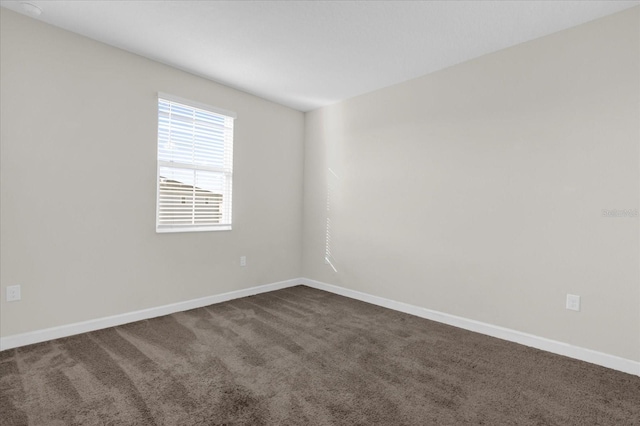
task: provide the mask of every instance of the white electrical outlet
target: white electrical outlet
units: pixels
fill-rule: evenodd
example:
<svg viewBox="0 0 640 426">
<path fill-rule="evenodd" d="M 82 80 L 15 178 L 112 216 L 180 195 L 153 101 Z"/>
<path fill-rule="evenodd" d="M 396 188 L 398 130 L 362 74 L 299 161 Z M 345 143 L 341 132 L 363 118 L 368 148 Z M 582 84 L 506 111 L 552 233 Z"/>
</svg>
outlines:
<svg viewBox="0 0 640 426">
<path fill-rule="evenodd" d="M 15 285 L 11 286 L 7 286 L 6 289 L 6 301 L 8 302 L 15 301 L 19 301 L 21 298 L 21 289 L 20 285 Z"/>
<path fill-rule="evenodd" d="M 570 310 L 579 311 L 580 311 L 580 296 L 577 295 L 567 294 L 566 301 L 566 309 Z"/>
<path fill-rule="evenodd" d="M 240 259 L 240 266 L 244 267 L 245 265 L 246 267 L 246 256 L 241 256 Z"/>
</svg>

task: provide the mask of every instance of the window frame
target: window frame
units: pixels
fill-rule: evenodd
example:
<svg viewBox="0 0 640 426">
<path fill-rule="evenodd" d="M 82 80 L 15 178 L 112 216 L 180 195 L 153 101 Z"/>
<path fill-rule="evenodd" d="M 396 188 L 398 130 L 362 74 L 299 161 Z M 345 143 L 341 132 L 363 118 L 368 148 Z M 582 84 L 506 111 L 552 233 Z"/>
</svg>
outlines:
<svg viewBox="0 0 640 426">
<path fill-rule="evenodd" d="M 216 167 L 161 160 L 160 155 L 160 102 L 164 101 L 179 104 L 184 107 L 199 110 L 228 118 L 235 122 L 237 116 L 235 112 L 227 110 L 158 91 L 156 101 L 156 172 L 156 233 L 208 232 L 215 231 L 232 231 L 233 217 L 233 153 L 235 130 L 235 125 L 231 129 L 231 141 L 228 148 L 225 143 L 225 154 L 230 157 L 231 167 L 227 172 Z M 160 215 L 161 205 L 160 201 L 161 189 L 161 175 L 160 171 L 162 167 L 172 167 L 176 169 L 210 172 L 223 174 L 228 181 L 228 192 L 227 197 L 229 205 L 228 222 L 220 225 L 204 224 L 177 225 L 173 226 L 160 224 Z M 225 205 L 224 198 L 221 208 Z M 227 147 L 230 152 L 226 152 Z"/>
</svg>

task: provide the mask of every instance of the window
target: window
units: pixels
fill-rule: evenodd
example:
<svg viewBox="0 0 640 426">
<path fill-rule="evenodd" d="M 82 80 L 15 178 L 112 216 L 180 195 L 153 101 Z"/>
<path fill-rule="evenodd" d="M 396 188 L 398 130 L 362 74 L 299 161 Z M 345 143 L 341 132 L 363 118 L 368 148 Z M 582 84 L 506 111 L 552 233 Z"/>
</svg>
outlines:
<svg viewBox="0 0 640 426">
<path fill-rule="evenodd" d="M 233 130 L 235 113 L 201 105 L 172 96 L 160 93 L 158 97 L 158 164 L 156 232 L 174 232 L 230 230 L 232 223 L 232 206 Z"/>
</svg>

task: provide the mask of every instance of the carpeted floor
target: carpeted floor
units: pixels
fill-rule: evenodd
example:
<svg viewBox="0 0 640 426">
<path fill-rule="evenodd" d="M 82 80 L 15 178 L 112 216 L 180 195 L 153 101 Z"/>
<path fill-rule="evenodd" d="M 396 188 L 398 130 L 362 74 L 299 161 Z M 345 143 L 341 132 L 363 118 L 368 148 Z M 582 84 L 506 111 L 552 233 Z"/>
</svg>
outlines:
<svg viewBox="0 0 640 426">
<path fill-rule="evenodd" d="M 300 286 L 167 316 L 31 346 L 0 352 L 0 425 L 464 425 L 640 425 L 640 378 L 345 298 Z"/>
</svg>

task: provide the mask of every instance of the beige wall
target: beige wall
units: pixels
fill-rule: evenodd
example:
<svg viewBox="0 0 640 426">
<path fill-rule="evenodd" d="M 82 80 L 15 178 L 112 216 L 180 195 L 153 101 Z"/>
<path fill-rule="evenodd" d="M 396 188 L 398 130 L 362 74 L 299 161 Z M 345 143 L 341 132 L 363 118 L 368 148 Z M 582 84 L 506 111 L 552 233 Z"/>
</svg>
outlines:
<svg viewBox="0 0 640 426">
<path fill-rule="evenodd" d="M 302 276 L 640 361 L 639 218 L 602 218 L 601 209 L 639 209 L 640 71 L 639 12 L 637 8 L 307 114 L 301 113 L 41 23 L 0 8 L 0 287 L 22 284 L 22 302 L 0 302 L 0 336 L 5 336 L 143 309 Z M 155 234 L 156 142 L 156 93 L 160 91 L 237 112 L 234 193 L 234 228 L 232 232 Z M 331 248 L 337 273 L 325 264 L 327 183 L 331 183 Z M 582 295 L 583 309 L 578 313 L 564 310 L 565 293 Z M 249 266 L 240 269 L 238 259 L 246 254 Z"/>
<path fill-rule="evenodd" d="M 38 22 L 2 8 L 0 12 L 1 186 L 1 301 L 1 336 L 10 335 L 197 298 L 300 276 L 303 140 L 304 114 Z M 155 234 L 157 91 L 164 92 L 236 112 L 234 163 L 234 229 L 226 232 Z M 6 285 L 21 284 L 22 301 L 7 303 L 4 297 Z M 239 267 L 240 255 L 247 255 L 247 268 Z"/>
<path fill-rule="evenodd" d="M 306 114 L 303 275 L 309 278 L 635 360 L 640 360 L 639 218 L 602 218 L 602 209 L 639 209 L 640 76 L 639 7 L 465 63 L 435 73 Z M 327 183 L 334 185 L 330 201 L 332 252 L 337 273 L 324 263 Z M 578 313 L 564 309 L 566 293 L 582 296 L 582 311 Z M 328 168 L 338 176 L 329 178 Z"/>
</svg>

